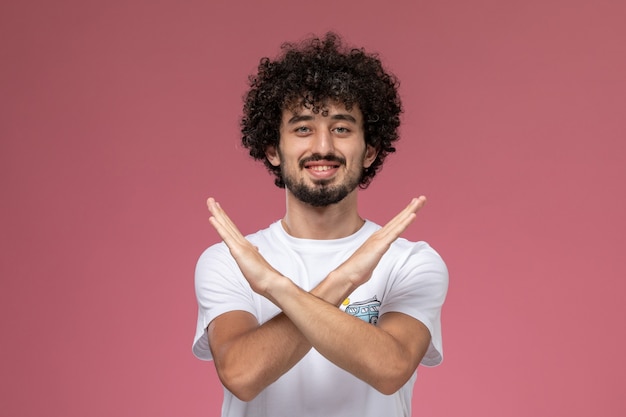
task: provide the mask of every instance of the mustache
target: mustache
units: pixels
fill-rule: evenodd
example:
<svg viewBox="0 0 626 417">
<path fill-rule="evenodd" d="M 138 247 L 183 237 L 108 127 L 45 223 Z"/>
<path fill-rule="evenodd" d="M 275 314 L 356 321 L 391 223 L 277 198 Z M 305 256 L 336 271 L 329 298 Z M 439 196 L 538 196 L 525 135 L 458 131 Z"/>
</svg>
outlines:
<svg viewBox="0 0 626 417">
<path fill-rule="evenodd" d="M 302 170 L 305 165 L 310 162 L 320 161 L 321 160 L 340 163 L 339 164 L 344 166 L 346 162 L 345 158 L 332 154 L 323 155 L 316 153 L 304 158 L 299 161 L 299 166 Z"/>
</svg>

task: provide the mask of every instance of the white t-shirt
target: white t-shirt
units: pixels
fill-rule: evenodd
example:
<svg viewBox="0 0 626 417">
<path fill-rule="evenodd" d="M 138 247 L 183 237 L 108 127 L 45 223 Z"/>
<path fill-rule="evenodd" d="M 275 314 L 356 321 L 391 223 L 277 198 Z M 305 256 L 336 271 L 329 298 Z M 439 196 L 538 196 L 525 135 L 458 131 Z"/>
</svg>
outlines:
<svg viewBox="0 0 626 417">
<path fill-rule="evenodd" d="M 336 416 L 381 417 L 410 416 L 411 396 L 416 374 L 397 393 L 385 395 L 322 357 L 314 348 L 302 360 L 250 402 L 242 402 L 225 389 L 222 417 L 264 416 L 273 417 L 327 417 Z M 448 271 L 441 257 L 425 242 L 410 242 L 401 238 L 395 241 L 376 267 L 370 280 L 352 293 L 339 308 L 375 325 L 379 316 L 391 311 L 406 313 L 422 322 L 430 331 L 431 343 L 421 363 L 427 366 L 436 366 L 442 361 L 442 349 L 440 315 L 448 285 Z M 210 247 L 201 255 L 196 267 L 195 286 L 199 309 L 193 352 L 199 359 L 212 360 L 206 328 L 212 320 L 223 313 L 235 310 L 247 311 L 263 323 L 281 312 L 273 303 L 252 291 L 224 242 Z M 380 226 L 368 221 L 354 235 L 334 240 L 320 240 L 298 239 L 288 235 L 279 221 L 247 238 L 273 267 L 306 291 L 310 291 L 334 269 L 347 259 Z"/>
</svg>

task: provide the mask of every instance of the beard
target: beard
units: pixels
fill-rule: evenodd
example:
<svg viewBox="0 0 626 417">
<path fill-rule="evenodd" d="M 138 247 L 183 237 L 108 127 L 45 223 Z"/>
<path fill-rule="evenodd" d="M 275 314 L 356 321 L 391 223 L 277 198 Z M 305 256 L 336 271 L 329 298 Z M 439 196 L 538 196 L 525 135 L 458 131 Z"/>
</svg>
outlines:
<svg viewBox="0 0 626 417">
<path fill-rule="evenodd" d="M 335 204 L 341 201 L 359 185 L 361 177 L 360 175 L 349 175 L 343 183 L 334 185 L 332 184 L 332 180 L 315 180 L 312 185 L 306 183 L 304 179 L 298 179 L 285 173 L 284 158 L 281 161 L 281 166 L 282 178 L 286 188 L 299 200 L 314 207 L 323 207 Z M 306 162 L 320 160 L 325 160 L 338 162 L 341 166 L 345 165 L 345 159 L 333 155 L 323 156 L 317 154 L 299 161 L 299 169 L 303 169 Z"/>
</svg>

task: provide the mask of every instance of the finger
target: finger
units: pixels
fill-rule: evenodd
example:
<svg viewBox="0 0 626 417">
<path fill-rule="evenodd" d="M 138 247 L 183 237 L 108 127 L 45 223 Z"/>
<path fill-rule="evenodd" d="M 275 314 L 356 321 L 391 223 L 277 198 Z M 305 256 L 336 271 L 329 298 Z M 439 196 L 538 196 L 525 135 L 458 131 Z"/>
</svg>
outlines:
<svg viewBox="0 0 626 417">
<path fill-rule="evenodd" d="M 408 226 L 415 218 L 417 211 L 423 207 L 427 199 L 423 196 L 412 199 L 410 203 L 399 213 L 384 226 L 385 232 L 383 233 L 390 232 L 393 234 L 400 233 L 405 230 Z"/>
<path fill-rule="evenodd" d="M 399 237 L 415 219 L 417 211 L 422 208 L 426 201 L 425 197 L 421 196 L 420 197 L 412 199 L 408 205 L 402 210 L 383 227 L 375 233 L 377 241 L 385 246 L 389 245 Z"/>
<path fill-rule="evenodd" d="M 216 220 L 226 231 L 234 236 L 240 236 L 241 234 L 236 226 L 229 217 L 226 213 L 221 207 L 219 203 L 212 199 L 210 199 L 209 204 L 209 209 L 211 213 Z"/>
<path fill-rule="evenodd" d="M 221 207 L 213 198 L 209 198 L 207 201 L 208 208 L 212 215 L 209 219 L 210 222 L 226 243 L 230 246 L 233 244 L 245 244 L 245 239 L 236 226 Z"/>
<path fill-rule="evenodd" d="M 207 206 L 211 215 L 210 219 L 211 224 L 219 230 L 220 234 L 229 232 L 227 227 L 227 223 L 225 219 L 226 215 L 221 208 L 213 198 L 209 198 L 207 201 Z"/>
</svg>

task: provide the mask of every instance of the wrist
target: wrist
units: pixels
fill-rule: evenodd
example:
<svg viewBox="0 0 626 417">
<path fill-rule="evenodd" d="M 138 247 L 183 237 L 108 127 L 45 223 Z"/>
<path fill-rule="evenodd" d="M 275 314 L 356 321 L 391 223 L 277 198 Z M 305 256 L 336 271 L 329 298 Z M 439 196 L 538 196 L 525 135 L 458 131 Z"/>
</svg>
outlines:
<svg viewBox="0 0 626 417">
<path fill-rule="evenodd" d="M 262 295 L 269 299 L 271 301 L 278 306 L 280 306 L 280 300 L 284 299 L 287 297 L 293 296 L 293 292 L 299 289 L 290 279 L 281 274 L 277 274 L 270 279 L 266 288 Z"/>
<path fill-rule="evenodd" d="M 346 278 L 346 275 L 336 270 L 330 272 L 328 276 L 312 291 L 312 294 L 324 299 L 332 304 L 338 305 L 349 295 L 359 287 Z"/>
</svg>

